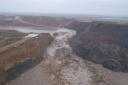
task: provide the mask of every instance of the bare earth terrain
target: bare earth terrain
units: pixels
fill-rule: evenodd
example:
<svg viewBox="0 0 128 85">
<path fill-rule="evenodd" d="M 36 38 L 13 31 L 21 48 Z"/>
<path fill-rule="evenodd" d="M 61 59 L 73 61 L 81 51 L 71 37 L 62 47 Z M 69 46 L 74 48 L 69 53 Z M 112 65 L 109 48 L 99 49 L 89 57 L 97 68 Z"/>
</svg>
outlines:
<svg viewBox="0 0 128 85">
<path fill-rule="evenodd" d="M 128 76 L 127 69 L 128 65 L 127 50 L 127 37 L 128 28 L 127 30 L 128 25 L 126 23 L 125 25 L 109 22 L 85 21 L 83 22 L 72 19 L 61 18 L 55 17 L 21 16 L 6 16 L 0 15 L 0 85 L 127 85 Z"/>
</svg>

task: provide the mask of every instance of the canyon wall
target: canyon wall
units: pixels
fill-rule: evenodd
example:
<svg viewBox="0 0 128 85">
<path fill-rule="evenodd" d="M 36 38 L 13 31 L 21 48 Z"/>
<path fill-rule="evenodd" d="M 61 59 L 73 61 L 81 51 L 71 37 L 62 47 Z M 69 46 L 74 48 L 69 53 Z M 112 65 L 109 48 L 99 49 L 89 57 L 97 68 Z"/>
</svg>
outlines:
<svg viewBox="0 0 128 85">
<path fill-rule="evenodd" d="M 128 33 L 128 25 L 119 24 L 110 22 L 101 22 L 95 21 L 97 22 L 74 22 L 67 26 L 66 27 L 68 28 L 77 30 L 77 35 L 73 37 L 70 41 L 70 44 L 73 49 L 74 53 L 75 53 L 81 57 L 88 60 L 92 61 L 96 63 L 101 64 L 105 67 L 114 71 L 120 71 L 127 72 L 128 70 L 128 37 L 127 39 Z"/>
</svg>

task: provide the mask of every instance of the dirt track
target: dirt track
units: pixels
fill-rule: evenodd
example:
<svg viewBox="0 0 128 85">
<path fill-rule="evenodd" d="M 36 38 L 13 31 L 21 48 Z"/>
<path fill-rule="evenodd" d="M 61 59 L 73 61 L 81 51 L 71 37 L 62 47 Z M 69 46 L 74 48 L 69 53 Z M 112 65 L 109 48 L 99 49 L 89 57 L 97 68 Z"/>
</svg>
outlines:
<svg viewBox="0 0 128 85">
<path fill-rule="evenodd" d="M 29 34 L 22 39 L 14 43 L 8 45 L 1 48 L 0 49 L 0 53 L 1 53 L 14 47 L 17 47 L 22 44 L 26 41 L 30 39 L 31 38 L 33 37 L 26 37 L 30 35 L 31 34 Z"/>
</svg>

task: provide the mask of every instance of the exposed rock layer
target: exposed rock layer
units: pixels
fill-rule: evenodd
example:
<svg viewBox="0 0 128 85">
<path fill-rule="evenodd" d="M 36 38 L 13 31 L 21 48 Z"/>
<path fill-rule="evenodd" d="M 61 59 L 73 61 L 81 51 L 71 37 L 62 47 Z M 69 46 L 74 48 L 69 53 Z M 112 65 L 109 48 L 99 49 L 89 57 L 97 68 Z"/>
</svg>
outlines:
<svg viewBox="0 0 128 85">
<path fill-rule="evenodd" d="M 34 37 L 30 39 L 29 39 L 21 45 L 17 47 L 15 47 L 4 52 L 0 54 L 0 84 L 4 83 L 5 82 L 13 79 L 18 76 L 23 72 L 28 69 L 31 68 L 37 64 L 43 59 L 43 55 L 47 47 L 51 42 L 52 41 L 52 37 L 48 34 L 41 34 L 37 37 Z"/>
</svg>

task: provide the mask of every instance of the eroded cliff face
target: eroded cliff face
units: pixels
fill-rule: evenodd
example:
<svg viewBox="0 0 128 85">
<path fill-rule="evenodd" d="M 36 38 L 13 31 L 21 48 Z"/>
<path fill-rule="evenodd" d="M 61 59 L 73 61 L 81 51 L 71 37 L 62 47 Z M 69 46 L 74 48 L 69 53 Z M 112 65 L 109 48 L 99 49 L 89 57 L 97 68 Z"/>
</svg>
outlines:
<svg viewBox="0 0 128 85">
<path fill-rule="evenodd" d="M 31 38 L 26 40 L 26 41 L 21 44 L 17 46 L 15 46 L 1 53 L 0 54 L 0 85 L 17 77 L 22 73 L 28 69 L 29 69 L 41 62 L 43 58 L 43 55 L 45 51 L 46 50 L 48 45 L 52 42 L 53 38 L 49 35 L 51 34 L 43 33 L 45 34 L 39 34 L 38 36 L 34 37 Z M 25 38 L 31 37 L 29 36 Z"/>
<path fill-rule="evenodd" d="M 128 70 L 128 37 L 127 39 L 128 33 L 128 25 L 123 25 L 114 23 L 104 22 L 75 22 L 71 24 L 66 27 L 77 30 L 77 35 L 73 37 L 70 41 L 70 44 L 74 52 L 75 53 L 81 57 L 88 60 L 92 61 L 96 63 L 101 64 L 105 67 L 114 71 L 120 71 L 127 72 Z"/>
</svg>

